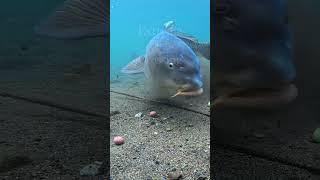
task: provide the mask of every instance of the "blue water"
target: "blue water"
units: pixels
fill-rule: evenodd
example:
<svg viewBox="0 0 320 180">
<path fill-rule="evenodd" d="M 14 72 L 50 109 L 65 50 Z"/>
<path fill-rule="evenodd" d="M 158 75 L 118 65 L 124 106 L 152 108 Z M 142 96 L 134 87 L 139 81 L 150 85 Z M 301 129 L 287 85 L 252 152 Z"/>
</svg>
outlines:
<svg viewBox="0 0 320 180">
<path fill-rule="evenodd" d="M 111 75 L 119 72 L 119 69 L 124 66 L 134 58 L 139 55 L 143 55 L 145 52 L 145 48 L 149 40 L 156 34 L 164 29 L 164 23 L 171 20 L 175 22 L 177 30 L 193 35 L 200 41 L 210 41 L 210 0 L 203 0 L 199 1 L 191 0 L 136 0 L 132 1 L 118 0 L 111 0 L 110 23 L 110 55 L 111 59 L 110 63 L 111 67 Z"/>
</svg>

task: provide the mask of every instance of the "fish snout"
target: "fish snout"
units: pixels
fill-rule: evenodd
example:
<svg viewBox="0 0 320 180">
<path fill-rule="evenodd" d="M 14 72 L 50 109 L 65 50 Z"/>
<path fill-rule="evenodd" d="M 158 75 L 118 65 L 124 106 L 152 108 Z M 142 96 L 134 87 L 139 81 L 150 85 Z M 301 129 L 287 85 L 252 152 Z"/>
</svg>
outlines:
<svg viewBox="0 0 320 180">
<path fill-rule="evenodd" d="M 187 89 L 198 89 L 202 88 L 203 84 L 202 79 L 199 75 L 199 77 L 196 77 L 188 79 L 188 83 L 184 86 L 186 90 Z"/>
<path fill-rule="evenodd" d="M 202 88 L 203 84 L 202 79 L 197 78 L 193 80 L 195 81 L 192 82 L 192 86 L 196 88 L 194 89 L 198 89 Z"/>
</svg>

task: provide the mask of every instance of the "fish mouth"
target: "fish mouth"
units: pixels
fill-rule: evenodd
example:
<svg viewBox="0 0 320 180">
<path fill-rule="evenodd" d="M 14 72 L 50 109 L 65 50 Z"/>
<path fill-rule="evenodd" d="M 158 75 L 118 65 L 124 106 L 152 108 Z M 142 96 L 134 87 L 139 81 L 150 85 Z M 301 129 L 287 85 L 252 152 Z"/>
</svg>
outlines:
<svg viewBox="0 0 320 180">
<path fill-rule="evenodd" d="M 294 84 L 288 84 L 283 86 L 276 89 L 251 89 L 239 90 L 222 95 L 218 96 L 213 102 L 213 107 L 220 107 L 243 108 L 256 108 L 263 109 L 267 108 L 268 109 L 278 107 L 289 104 L 291 102 L 296 98 L 298 94 L 298 90 Z"/>
<path fill-rule="evenodd" d="M 186 85 L 188 86 L 183 86 L 177 90 L 176 95 L 175 93 L 172 97 L 171 95 L 171 98 L 178 96 L 198 96 L 202 94 L 203 93 L 203 89 L 202 87 L 198 88 L 190 88 L 190 86 Z"/>
</svg>

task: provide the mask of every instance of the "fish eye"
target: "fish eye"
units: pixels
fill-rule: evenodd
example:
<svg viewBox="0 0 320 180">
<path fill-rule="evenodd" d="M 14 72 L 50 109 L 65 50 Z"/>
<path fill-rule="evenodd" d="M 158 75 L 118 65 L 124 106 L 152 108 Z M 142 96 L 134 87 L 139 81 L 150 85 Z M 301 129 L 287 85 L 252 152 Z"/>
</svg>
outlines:
<svg viewBox="0 0 320 180">
<path fill-rule="evenodd" d="M 173 63 L 169 63 L 169 68 L 173 68 L 174 66 L 174 64 Z"/>
</svg>

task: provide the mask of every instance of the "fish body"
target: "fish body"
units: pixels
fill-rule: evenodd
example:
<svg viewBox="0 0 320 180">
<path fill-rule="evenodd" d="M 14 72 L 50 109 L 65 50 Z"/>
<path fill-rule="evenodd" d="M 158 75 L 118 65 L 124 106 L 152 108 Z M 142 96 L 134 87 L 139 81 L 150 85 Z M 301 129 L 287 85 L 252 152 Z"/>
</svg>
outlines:
<svg viewBox="0 0 320 180">
<path fill-rule="evenodd" d="M 158 34 L 151 39 L 146 48 L 146 52 L 144 56 L 141 56 L 135 59 L 122 69 L 122 72 L 127 74 L 144 73 L 147 80 L 152 83 L 153 87 L 162 88 L 168 89 L 173 88 L 177 90 L 179 95 L 200 95 L 202 92 L 202 85 L 203 85 L 201 72 L 200 71 L 200 61 L 196 55 L 189 46 L 180 39 L 174 35 L 168 32 L 164 31 Z"/>
</svg>

